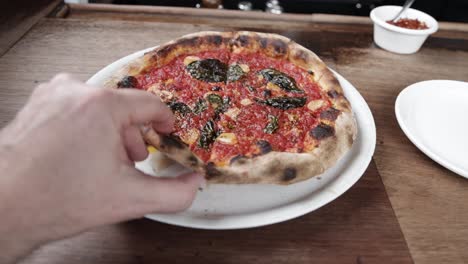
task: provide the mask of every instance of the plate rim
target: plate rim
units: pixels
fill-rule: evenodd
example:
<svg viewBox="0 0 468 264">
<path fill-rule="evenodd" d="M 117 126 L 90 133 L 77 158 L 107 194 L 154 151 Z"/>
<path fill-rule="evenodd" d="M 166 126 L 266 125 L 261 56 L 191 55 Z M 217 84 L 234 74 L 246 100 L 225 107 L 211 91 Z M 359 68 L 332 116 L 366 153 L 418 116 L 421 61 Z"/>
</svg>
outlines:
<svg viewBox="0 0 468 264">
<path fill-rule="evenodd" d="M 359 109 L 364 112 L 364 120 L 366 124 L 361 126 L 366 129 L 366 138 L 362 138 L 363 144 L 363 149 L 365 146 L 366 153 L 359 152 L 359 156 L 364 155 L 353 173 L 353 177 L 348 178 L 338 191 L 331 194 L 321 194 L 326 196 L 322 199 L 319 205 L 310 202 L 317 197 L 308 197 L 295 202 L 277 207 L 239 216 L 233 215 L 226 219 L 221 220 L 217 219 L 192 220 L 178 221 L 170 218 L 178 215 L 176 214 L 149 214 L 144 216 L 146 218 L 163 223 L 181 227 L 211 230 L 224 230 L 243 229 L 259 227 L 273 224 L 293 219 L 314 211 L 333 201 L 342 195 L 352 187 L 364 174 L 372 160 L 375 151 L 376 143 L 376 127 L 372 112 L 369 106 L 365 100 L 354 85 L 341 75 L 331 68 L 330 69 L 338 80 L 347 84 L 348 88 L 344 89 L 344 93 L 354 93 L 353 97 L 355 97 L 359 104 Z M 159 46 L 155 46 L 134 52 L 111 63 L 104 67 L 88 79 L 87 83 L 93 85 L 100 85 L 99 79 L 105 79 L 128 62 Z M 322 188 L 332 185 L 335 182 L 341 179 L 337 177 Z M 362 137 L 363 131 L 358 131 L 358 137 Z M 240 220 L 235 218 L 243 219 L 242 224 L 235 224 Z M 288 213 L 282 213 L 287 209 Z M 356 113 L 356 122 L 358 122 Z M 353 105 L 353 109 L 357 108 Z M 323 193 L 323 189 L 319 192 Z M 259 221 L 258 219 L 264 219 Z"/>
<path fill-rule="evenodd" d="M 445 158 L 430 150 L 430 148 L 419 140 L 417 138 L 403 119 L 404 119 L 401 112 L 402 98 L 407 94 L 413 89 L 421 89 L 420 87 L 424 86 L 424 84 L 431 83 L 439 82 L 464 84 L 464 85 L 468 86 L 467 82 L 452 80 L 434 79 L 436 80 L 428 80 L 415 83 L 408 86 L 401 91 L 398 95 L 395 102 L 395 113 L 397 121 L 400 127 L 408 139 L 422 152 L 431 159 L 440 165 L 449 170 L 460 176 L 468 179 L 468 171 L 464 171 L 463 169 L 453 165 Z"/>
</svg>

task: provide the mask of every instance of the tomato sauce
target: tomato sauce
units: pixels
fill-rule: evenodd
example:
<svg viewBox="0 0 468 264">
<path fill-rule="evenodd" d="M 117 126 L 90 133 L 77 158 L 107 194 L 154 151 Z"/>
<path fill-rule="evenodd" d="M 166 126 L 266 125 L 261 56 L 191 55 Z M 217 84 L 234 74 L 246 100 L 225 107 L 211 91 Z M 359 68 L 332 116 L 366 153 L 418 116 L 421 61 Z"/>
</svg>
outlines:
<svg viewBox="0 0 468 264">
<path fill-rule="evenodd" d="M 392 20 L 387 21 L 387 23 L 400 27 L 409 29 L 422 30 L 427 29 L 429 28 L 426 23 L 416 19 L 402 18 L 404 19 L 400 19 L 395 22 L 391 21 Z"/>
<path fill-rule="evenodd" d="M 205 162 L 212 161 L 216 163 L 225 162 L 238 155 L 251 156 L 258 154 L 259 150 L 256 144 L 259 140 L 265 140 L 269 142 L 273 151 L 281 151 L 302 152 L 304 140 L 308 132 L 318 124 L 317 115 L 320 110 L 313 112 L 307 108 L 307 103 L 313 100 L 324 99 L 317 84 L 313 81 L 313 77 L 305 70 L 285 60 L 275 59 L 264 56 L 260 53 L 253 53 L 231 54 L 226 50 L 216 50 L 184 55 L 176 58 L 165 66 L 158 68 L 138 77 L 139 85 L 146 89 L 156 85 L 157 89 L 171 92 L 176 100 L 185 104 L 193 110 L 201 99 L 205 101 L 205 109 L 197 114 L 192 112 L 186 114 L 176 113 L 176 122 L 173 134 L 179 136 L 191 129 L 195 129 L 200 132 L 199 138 L 206 123 L 210 120 L 214 120 L 217 133 L 235 133 L 237 144 L 228 144 L 217 141 L 212 142 L 208 148 L 201 147 L 198 140 L 190 144 L 190 149 L 201 159 Z M 192 78 L 184 66 L 184 58 L 189 55 L 203 59 L 214 58 L 228 65 L 235 64 L 247 64 L 249 69 L 242 78 L 233 82 L 209 83 Z M 268 81 L 259 76 L 258 72 L 267 68 L 272 68 L 284 73 L 294 79 L 303 93 L 292 92 L 279 89 L 272 90 L 267 87 Z M 302 107 L 284 110 L 258 103 L 258 101 L 265 100 L 269 97 L 306 97 L 306 104 Z M 239 113 L 234 117 L 229 116 L 226 112 L 216 115 L 216 108 L 205 99 L 208 93 L 218 94 L 221 98 L 230 97 L 229 109 L 237 109 Z M 278 126 L 273 133 L 266 133 L 265 128 L 270 121 L 271 116 L 276 117 Z M 247 102 L 241 101 L 248 98 Z"/>
</svg>

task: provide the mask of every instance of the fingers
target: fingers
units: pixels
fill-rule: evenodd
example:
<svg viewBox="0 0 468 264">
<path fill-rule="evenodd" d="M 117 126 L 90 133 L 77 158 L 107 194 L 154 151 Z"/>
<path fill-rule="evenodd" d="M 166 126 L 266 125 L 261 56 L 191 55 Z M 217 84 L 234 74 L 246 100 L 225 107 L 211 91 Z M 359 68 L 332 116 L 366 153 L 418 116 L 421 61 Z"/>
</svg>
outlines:
<svg viewBox="0 0 468 264">
<path fill-rule="evenodd" d="M 117 111 L 118 118 L 127 125 L 141 124 L 149 122 L 152 122 L 154 129 L 159 132 L 163 133 L 167 133 L 171 132 L 174 124 L 174 116 L 168 107 L 155 95 L 137 90 L 132 90 L 127 89 L 115 91 L 115 108 Z"/>
<path fill-rule="evenodd" d="M 148 152 L 146 148 L 146 146 L 139 130 L 136 126 L 131 126 L 127 128 L 125 128 L 123 134 L 124 142 L 129 158 L 133 161 L 140 161 L 144 160 L 148 156 Z"/>
<path fill-rule="evenodd" d="M 199 187 L 205 182 L 204 177 L 199 174 L 191 173 L 182 175 L 175 178 L 157 178 L 149 176 L 135 170 L 132 181 L 131 187 L 132 191 L 132 196 L 137 196 L 133 203 L 129 205 L 131 212 L 131 217 L 140 217 L 149 213 L 172 213 L 182 211 L 188 209 L 194 200 Z M 130 187 L 128 183 L 126 187 Z"/>
</svg>

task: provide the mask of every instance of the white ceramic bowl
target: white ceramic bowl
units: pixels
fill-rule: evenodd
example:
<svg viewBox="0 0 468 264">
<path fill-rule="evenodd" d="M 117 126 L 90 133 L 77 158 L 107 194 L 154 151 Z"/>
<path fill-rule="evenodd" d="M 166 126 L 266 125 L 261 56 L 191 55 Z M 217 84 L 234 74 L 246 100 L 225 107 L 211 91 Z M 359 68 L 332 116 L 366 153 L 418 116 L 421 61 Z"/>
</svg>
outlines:
<svg viewBox="0 0 468 264">
<path fill-rule="evenodd" d="M 409 29 L 404 28 L 389 24 L 386 21 L 394 18 L 401 9 L 401 6 L 381 6 L 372 10 L 370 17 L 374 23 L 374 41 L 380 47 L 389 51 L 401 54 L 409 54 L 416 53 L 421 47 L 427 38 L 438 30 L 438 23 L 433 17 L 423 12 L 409 8 L 401 18 L 417 19 L 426 23 L 429 28 L 421 30 Z"/>
</svg>

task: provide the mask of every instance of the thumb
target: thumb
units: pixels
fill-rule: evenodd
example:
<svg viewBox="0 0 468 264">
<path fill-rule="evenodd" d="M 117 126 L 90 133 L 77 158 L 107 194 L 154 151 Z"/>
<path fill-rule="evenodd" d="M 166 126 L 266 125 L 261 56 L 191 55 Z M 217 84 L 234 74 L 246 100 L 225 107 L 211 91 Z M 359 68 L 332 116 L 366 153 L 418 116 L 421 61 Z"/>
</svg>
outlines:
<svg viewBox="0 0 468 264">
<path fill-rule="evenodd" d="M 138 201 L 138 204 L 133 204 L 133 210 L 137 209 L 138 212 L 133 211 L 140 216 L 150 213 L 172 213 L 182 211 L 188 209 L 191 205 L 199 188 L 204 184 L 205 180 L 202 175 L 195 173 L 184 174 L 174 178 L 160 178 L 152 177 L 134 169 L 134 176 L 132 180 L 134 182 L 133 189 L 133 194 L 139 196 L 133 201 Z"/>
</svg>

